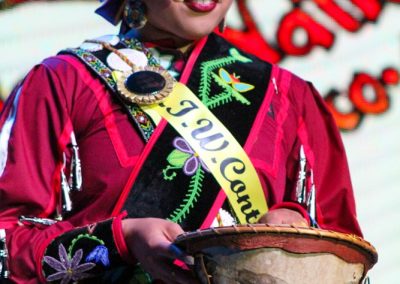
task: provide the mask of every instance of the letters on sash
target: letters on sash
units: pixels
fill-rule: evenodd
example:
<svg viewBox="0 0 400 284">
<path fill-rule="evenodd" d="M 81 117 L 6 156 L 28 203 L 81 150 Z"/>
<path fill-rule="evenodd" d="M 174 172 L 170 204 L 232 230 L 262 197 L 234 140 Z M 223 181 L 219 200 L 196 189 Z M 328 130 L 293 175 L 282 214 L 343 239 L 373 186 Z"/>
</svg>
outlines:
<svg viewBox="0 0 400 284">
<path fill-rule="evenodd" d="M 173 126 L 192 147 L 201 158 L 210 170 L 225 192 L 241 224 L 242 223 L 254 223 L 268 210 L 265 198 L 259 198 L 264 196 L 260 182 L 256 172 L 249 158 L 240 145 L 228 130 L 201 102 L 186 86 L 180 83 L 175 83 L 174 90 L 166 100 L 157 105 L 146 106 L 142 107 L 145 111 L 150 109 L 155 110 Z"/>
</svg>

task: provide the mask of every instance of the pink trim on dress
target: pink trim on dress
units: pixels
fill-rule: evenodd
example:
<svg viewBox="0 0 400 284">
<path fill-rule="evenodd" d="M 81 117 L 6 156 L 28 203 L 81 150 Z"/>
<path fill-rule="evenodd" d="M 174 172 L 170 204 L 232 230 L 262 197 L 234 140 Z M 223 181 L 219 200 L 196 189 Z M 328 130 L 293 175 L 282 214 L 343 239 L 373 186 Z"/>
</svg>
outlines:
<svg viewBox="0 0 400 284">
<path fill-rule="evenodd" d="M 95 96 L 98 103 L 99 108 L 104 116 L 104 123 L 108 133 L 111 141 L 116 152 L 119 162 L 122 167 L 127 167 L 135 165 L 138 156 L 129 156 L 121 138 L 120 133 L 118 130 L 114 113 L 108 100 L 108 94 L 106 93 L 104 85 L 98 80 L 93 80 L 93 78 L 84 64 L 76 58 L 71 56 L 66 55 L 62 55 L 58 57 L 66 61 L 76 69 L 81 79 L 92 91 Z"/>
<path fill-rule="evenodd" d="M 252 127 L 248 138 L 244 147 L 247 153 L 250 153 L 252 149 L 260 131 L 263 125 L 265 116 L 268 112 L 268 110 L 272 101 L 272 98 L 276 92 L 275 85 L 272 81 L 280 76 L 280 68 L 273 64 L 272 68 L 269 85 L 265 94 L 265 98 L 256 117 Z M 267 163 L 262 163 L 258 162 L 259 166 L 254 165 L 259 168 L 262 168 L 273 176 L 276 176 L 277 172 L 276 166 L 274 166 L 276 157 L 276 148 L 275 151 L 274 160 L 272 165 Z"/>
<path fill-rule="evenodd" d="M 213 222 L 217 215 L 219 210 L 222 206 L 226 198 L 226 195 L 223 189 L 221 189 L 216 198 L 212 207 L 209 212 L 207 216 L 200 227 L 200 229 L 202 229 L 209 228 Z"/>
<path fill-rule="evenodd" d="M 274 84 L 270 83 L 267 89 L 265 94 L 265 98 L 258 112 L 248 137 L 244 146 L 244 150 L 245 149 L 247 153 L 250 153 L 253 147 L 264 121 L 264 117 L 268 112 L 269 107 L 271 103 L 272 98 L 275 91 Z M 271 72 L 271 78 L 276 78 L 278 75 L 279 70 L 278 67 L 274 65 Z"/>
<path fill-rule="evenodd" d="M 58 141 L 59 160 L 56 165 L 55 170 L 52 177 L 51 184 L 52 189 L 50 199 L 47 208 L 43 212 L 38 215 L 39 218 L 45 218 L 51 215 L 55 211 L 60 195 L 61 190 L 60 186 L 61 182 L 60 178 L 60 174 L 64 164 L 62 155 L 71 139 L 71 134 L 73 130 L 72 121 L 68 119 Z"/>
<path fill-rule="evenodd" d="M 125 202 L 140 171 L 144 163 L 148 157 L 153 147 L 165 128 L 167 124 L 166 120 L 162 120 L 157 127 L 153 133 L 147 144 L 145 145 L 144 149 L 136 163 L 130 176 L 129 177 L 127 182 L 117 202 L 111 215 L 114 217 L 118 215 L 122 209 Z"/>
<path fill-rule="evenodd" d="M 119 254 L 123 260 L 130 264 L 136 264 L 136 260 L 129 250 L 125 240 L 122 228 L 122 219 L 126 217 L 128 212 L 124 211 L 121 213 L 113 220 L 111 228 L 112 228 L 113 237 L 115 245 Z"/>
<path fill-rule="evenodd" d="M 297 132 L 304 149 L 304 152 L 308 162 L 309 163 L 311 168 L 314 168 L 315 160 L 314 152 L 312 150 L 309 144 L 308 134 L 306 129 L 304 121 L 302 117 L 300 117 L 299 120 L 299 126 Z"/>
<path fill-rule="evenodd" d="M 290 88 L 292 78 L 290 73 L 280 68 L 280 71 L 276 79 L 277 80 L 276 85 L 277 91 L 277 95 L 281 97 L 281 107 L 276 119 L 277 125 L 277 134 L 275 142 L 275 154 L 273 164 L 273 172 L 275 175 L 277 174 L 279 162 L 282 154 L 281 151 L 281 144 L 284 136 L 283 129 L 283 124 L 285 121 L 287 116 L 290 103 L 288 97 L 288 92 Z"/>
<path fill-rule="evenodd" d="M 199 41 L 195 46 L 189 57 L 181 76 L 180 82 L 184 84 L 187 84 L 189 77 L 192 72 L 194 65 L 198 58 L 203 48 L 207 41 L 208 37 L 205 37 L 200 40 Z"/>
<path fill-rule="evenodd" d="M 154 145 L 164 130 L 168 123 L 165 119 L 162 119 L 160 123 L 159 123 L 145 147 L 136 164 L 116 204 L 112 213 L 112 216 L 117 216 L 122 209 L 125 202 L 133 185 L 136 180 L 141 168 L 148 157 Z M 198 57 L 207 39 L 206 37 L 198 42 L 191 54 L 185 67 L 182 73 L 180 83 L 186 84 L 192 71 L 194 64 Z"/>
</svg>

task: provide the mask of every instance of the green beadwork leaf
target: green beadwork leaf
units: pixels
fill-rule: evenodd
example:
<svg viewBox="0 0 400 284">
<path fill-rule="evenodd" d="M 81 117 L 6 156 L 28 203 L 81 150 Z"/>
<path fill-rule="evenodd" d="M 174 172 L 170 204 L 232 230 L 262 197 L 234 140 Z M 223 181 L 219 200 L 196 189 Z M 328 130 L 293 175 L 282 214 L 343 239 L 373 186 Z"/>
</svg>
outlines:
<svg viewBox="0 0 400 284">
<path fill-rule="evenodd" d="M 236 100 L 245 105 L 249 105 L 251 104 L 250 101 L 249 101 L 243 96 L 238 92 L 234 90 L 232 90 L 232 95 Z"/>
<path fill-rule="evenodd" d="M 232 56 L 229 56 L 225 58 L 221 58 L 205 62 L 203 62 L 200 69 L 201 69 L 201 76 L 199 88 L 199 96 L 204 104 L 208 104 L 207 103 L 210 98 L 211 82 L 212 84 L 210 73 L 212 76 L 212 71 L 231 64 L 235 62 L 237 59 Z"/>
<path fill-rule="evenodd" d="M 213 100 L 208 101 L 206 105 L 209 109 L 212 109 L 217 107 L 231 102 L 232 101 L 232 97 L 229 92 L 225 92 L 214 96 L 212 99 Z"/>
<path fill-rule="evenodd" d="M 184 164 L 189 157 L 190 159 L 191 154 L 183 152 L 179 150 L 176 149 L 172 151 L 167 158 L 167 160 L 171 166 L 178 167 L 180 168 L 184 166 Z"/>
<path fill-rule="evenodd" d="M 188 191 L 185 195 L 185 198 L 183 199 L 183 203 L 179 205 L 179 207 L 175 209 L 168 219 L 173 222 L 180 223 L 185 219 L 192 209 L 197 201 L 202 191 L 202 185 L 204 178 L 204 172 L 200 166 L 194 175 L 193 175 L 189 184 Z"/>
<path fill-rule="evenodd" d="M 239 61 L 244 63 L 251 62 L 252 60 L 240 54 L 237 49 L 233 48 L 232 47 L 229 51 L 230 55 L 232 56 Z"/>
<path fill-rule="evenodd" d="M 70 245 L 68 248 L 68 254 L 71 259 L 72 257 L 73 250 L 77 243 L 79 241 L 83 239 L 87 239 L 92 241 L 97 242 L 102 245 L 104 245 L 105 244 L 103 240 L 100 239 L 93 235 L 87 234 L 79 234 L 77 237 L 72 240 Z"/>
</svg>

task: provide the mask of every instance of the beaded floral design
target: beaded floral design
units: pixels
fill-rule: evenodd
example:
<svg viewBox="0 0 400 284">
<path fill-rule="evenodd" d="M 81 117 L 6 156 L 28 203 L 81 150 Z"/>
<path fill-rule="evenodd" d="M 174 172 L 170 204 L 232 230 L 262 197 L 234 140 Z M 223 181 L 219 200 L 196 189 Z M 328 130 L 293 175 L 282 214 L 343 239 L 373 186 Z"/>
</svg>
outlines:
<svg viewBox="0 0 400 284">
<path fill-rule="evenodd" d="M 71 244 L 68 249 L 69 255 L 71 255 L 74 249 L 78 244 L 81 241 L 86 239 L 87 240 L 93 243 L 97 243 L 98 245 L 90 252 L 86 258 L 86 262 L 93 262 L 96 264 L 100 264 L 104 266 L 104 267 L 108 267 L 110 265 L 108 249 L 105 245 L 104 241 L 93 235 L 87 234 L 79 234 L 77 237 L 72 240 Z"/>
<path fill-rule="evenodd" d="M 208 168 L 201 158 L 199 156 L 184 139 L 180 137 L 176 137 L 172 143 L 175 148 L 172 152 L 168 155 L 167 160 L 169 164 L 163 171 L 164 175 L 164 179 L 171 180 L 175 178 L 177 172 L 170 170 L 183 169 L 184 175 L 190 176 L 194 175 L 197 170 L 201 167 L 206 171 L 209 172 Z"/>
<path fill-rule="evenodd" d="M 177 170 L 182 170 L 184 174 L 191 177 L 186 195 L 181 204 L 173 212 L 168 219 L 178 223 L 182 222 L 190 212 L 201 193 L 202 189 L 202 183 L 204 179 L 205 172 L 209 172 L 209 169 L 198 155 L 190 146 L 187 141 L 180 137 L 176 137 L 172 143 L 175 149 L 168 155 L 167 160 L 169 164 L 166 168 L 163 169 L 163 176 L 166 181 L 172 181 L 177 175 Z"/>
<path fill-rule="evenodd" d="M 240 54 L 238 50 L 232 47 L 229 51 L 229 56 L 208 61 L 202 63 L 200 68 L 201 70 L 201 76 L 199 90 L 198 94 L 204 105 L 211 109 L 231 102 L 235 100 L 240 103 L 246 105 L 250 105 L 250 101 L 245 98 L 241 93 L 255 89 L 253 85 L 243 82 L 238 79 L 241 77 L 235 74 L 231 74 L 226 70 L 223 67 L 237 62 L 246 63 L 252 62 L 252 60 Z M 222 92 L 212 95 L 211 88 L 212 81 L 222 88 Z M 216 73 L 215 70 L 219 70 Z"/>
<path fill-rule="evenodd" d="M 109 267 L 110 265 L 108 249 L 103 245 L 98 245 L 89 253 L 85 260 L 87 262 L 94 262 L 94 263 L 103 265 L 105 267 Z"/>
<path fill-rule="evenodd" d="M 96 264 L 91 262 L 87 262 L 80 264 L 83 254 L 82 248 L 76 251 L 73 257 L 69 256 L 63 244 L 60 244 L 58 248 L 59 260 L 56 259 L 50 256 L 45 256 L 44 261 L 57 272 L 48 276 L 46 280 L 50 282 L 54 281 L 61 280 L 60 284 L 66 284 L 71 282 L 75 282 L 87 278 L 92 276 L 86 272 L 90 270 L 96 266 Z"/>
<path fill-rule="evenodd" d="M 206 107 L 210 109 L 218 107 L 231 102 L 234 100 L 244 105 L 250 105 L 250 102 L 241 94 L 254 89 L 253 85 L 241 81 L 238 75 L 229 73 L 224 67 L 237 62 L 246 63 L 252 62 L 252 60 L 240 54 L 236 48 L 230 48 L 228 56 L 211 60 L 201 63 L 201 74 L 198 95 Z M 191 211 L 198 199 L 201 193 L 206 172 L 210 172 L 202 160 L 198 155 L 183 138 L 177 137 L 173 141 L 174 150 L 168 155 L 167 160 L 168 164 L 163 170 L 163 176 L 165 181 L 173 181 L 177 175 L 177 171 L 182 170 L 184 174 L 191 177 L 185 197 L 180 205 L 173 212 L 168 219 L 174 222 L 181 223 Z M 216 94 L 210 91 L 213 84 L 220 87 L 222 92 Z"/>
</svg>

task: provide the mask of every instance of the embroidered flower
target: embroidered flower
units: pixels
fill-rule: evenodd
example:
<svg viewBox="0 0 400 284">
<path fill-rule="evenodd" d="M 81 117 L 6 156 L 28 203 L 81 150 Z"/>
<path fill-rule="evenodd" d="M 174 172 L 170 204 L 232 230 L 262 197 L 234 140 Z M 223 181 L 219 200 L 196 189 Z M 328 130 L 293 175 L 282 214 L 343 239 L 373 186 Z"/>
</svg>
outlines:
<svg viewBox="0 0 400 284">
<path fill-rule="evenodd" d="M 100 263 L 105 267 L 108 267 L 110 264 L 108 252 L 108 248 L 103 245 L 99 245 L 95 247 L 93 251 L 89 253 L 85 260 L 87 262 L 93 262 L 97 264 L 101 264 Z"/>
<path fill-rule="evenodd" d="M 68 284 L 71 280 L 75 282 L 82 279 L 90 277 L 91 275 L 85 272 L 93 268 L 96 264 L 90 262 L 79 264 L 82 258 L 83 254 L 82 249 L 77 250 L 72 258 L 69 257 L 64 246 L 60 243 L 58 251 L 59 255 L 59 260 L 56 259 L 50 256 L 44 256 L 44 261 L 51 267 L 57 271 L 56 273 L 50 275 L 45 279 L 48 281 L 52 281 L 61 280 L 60 284 Z"/>
<path fill-rule="evenodd" d="M 200 165 L 201 165 L 203 169 L 209 172 L 209 170 L 205 163 L 203 161 L 198 155 L 183 138 L 179 137 L 178 137 L 173 140 L 173 144 L 176 149 L 186 154 L 186 159 L 183 166 L 183 170 L 186 175 L 190 176 L 194 174 Z"/>
</svg>

